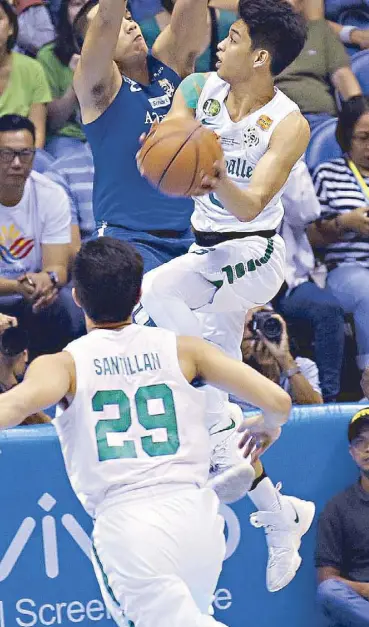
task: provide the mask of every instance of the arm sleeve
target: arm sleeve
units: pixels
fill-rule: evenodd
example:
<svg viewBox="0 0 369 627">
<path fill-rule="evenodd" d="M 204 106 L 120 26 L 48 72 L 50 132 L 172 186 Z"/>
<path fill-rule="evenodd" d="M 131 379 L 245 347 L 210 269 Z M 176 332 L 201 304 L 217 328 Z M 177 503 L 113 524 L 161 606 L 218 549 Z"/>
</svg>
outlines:
<svg viewBox="0 0 369 627">
<path fill-rule="evenodd" d="M 32 71 L 29 80 L 32 81 L 32 103 L 47 103 L 52 101 L 52 97 L 51 93 L 44 70 L 40 63 L 33 59 Z"/>
<path fill-rule="evenodd" d="M 311 222 L 319 218 L 321 211 L 319 201 L 316 195 L 313 183 L 305 163 L 301 158 L 297 163 L 292 170 L 288 179 L 282 198 L 285 214 L 284 219 L 292 226 L 297 226 L 304 227 Z"/>
<path fill-rule="evenodd" d="M 325 567 L 329 566 L 337 569 L 341 572 L 343 564 L 343 542 L 341 522 L 339 513 L 339 509 L 334 502 L 329 502 L 323 511 L 319 519 L 318 526 L 317 541 L 315 555 L 315 563 L 316 567 Z"/>
<path fill-rule="evenodd" d="M 59 171 L 52 166 L 48 171 L 44 172 L 45 176 L 62 187 L 68 196 L 70 204 L 71 218 L 71 224 L 79 225 L 77 206 L 75 199 L 68 183 L 67 177 L 65 176 Z"/>
<path fill-rule="evenodd" d="M 41 244 L 67 244 L 71 243 L 71 211 L 69 198 L 66 192 L 61 188 L 54 186 L 50 189 L 50 193 L 43 199 L 44 205 L 44 214 L 43 227 L 41 235 Z"/>
<path fill-rule="evenodd" d="M 329 183 L 328 173 L 325 167 L 324 163 L 317 167 L 313 174 L 313 181 L 316 194 L 320 204 L 321 210 L 321 219 L 330 219 L 336 216 L 338 212 L 330 205 L 329 188 Z"/>
<path fill-rule="evenodd" d="M 53 51 L 48 45 L 40 50 L 37 56 L 37 59 L 42 66 L 45 75 L 51 92 L 54 99 L 61 97 L 61 91 L 57 74 L 55 70 L 54 55 Z"/>
<path fill-rule="evenodd" d="M 335 73 L 339 69 L 343 67 L 350 67 L 350 61 L 344 46 L 327 22 L 325 22 L 325 31 L 324 36 L 327 58 L 327 62 L 328 74 L 331 75 Z"/>
<path fill-rule="evenodd" d="M 307 358 L 296 357 L 296 362 L 299 366 L 301 370 L 301 373 L 310 384 L 316 393 L 322 394 L 320 383 L 319 374 L 318 368 L 315 362 Z"/>
<path fill-rule="evenodd" d="M 186 77 L 180 84 L 179 88 L 186 102 L 187 106 L 191 109 L 196 109 L 200 95 L 205 84 L 206 80 L 206 75 L 202 73 L 195 73 Z"/>
</svg>

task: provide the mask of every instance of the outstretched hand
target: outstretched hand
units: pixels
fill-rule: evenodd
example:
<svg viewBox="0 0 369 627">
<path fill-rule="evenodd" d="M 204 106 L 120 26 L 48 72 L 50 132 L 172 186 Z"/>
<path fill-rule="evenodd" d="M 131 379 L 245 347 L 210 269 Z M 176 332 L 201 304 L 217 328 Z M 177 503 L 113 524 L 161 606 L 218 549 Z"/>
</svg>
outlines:
<svg viewBox="0 0 369 627">
<path fill-rule="evenodd" d="M 243 455 L 246 459 L 251 454 L 251 464 L 255 463 L 264 452 L 280 437 L 281 431 L 281 427 L 271 428 L 265 425 L 263 414 L 260 413 L 244 420 L 238 428 L 238 432 L 243 433 L 238 445 L 241 450 L 243 449 Z"/>
</svg>

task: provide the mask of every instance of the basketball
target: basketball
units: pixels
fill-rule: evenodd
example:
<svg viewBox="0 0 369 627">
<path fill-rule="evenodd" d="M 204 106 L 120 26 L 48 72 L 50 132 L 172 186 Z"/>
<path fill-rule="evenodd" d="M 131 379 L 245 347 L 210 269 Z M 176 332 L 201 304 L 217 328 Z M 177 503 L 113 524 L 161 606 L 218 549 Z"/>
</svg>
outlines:
<svg viewBox="0 0 369 627">
<path fill-rule="evenodd" d="M 200 185 L 202 177 L 201 173 L 212 176 L 214 162 L 222 159 L 223 153 L 216 134 L 208 129 L 203 127 L 199 121 L 185 118 L 173 118 L 162 122 L 153 127 L 146 138 L 139 154 L 140 165 L 143 169 L 143 174 L 155 188 L 170 196 L 191 196 Z"/>
</svg>

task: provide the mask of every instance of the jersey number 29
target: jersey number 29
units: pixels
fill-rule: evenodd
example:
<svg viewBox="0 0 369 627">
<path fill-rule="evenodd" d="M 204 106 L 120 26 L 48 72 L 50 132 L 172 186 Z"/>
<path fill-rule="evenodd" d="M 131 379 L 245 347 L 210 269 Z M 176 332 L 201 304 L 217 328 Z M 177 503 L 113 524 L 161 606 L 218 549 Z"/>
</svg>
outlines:
<svg viewBox="0 0 369 627">
<path fill-rule="evenodd" d="M 165 442 L 155 442 L 151 434 L 140 438 L 143 451 L 150 457 L 169 455 L 175 454 L 179 447 L 178 429 L 173 395 L 171 389 L 165 384 L 157 384 L 138 388 L 134 398 L 138 421 L 146 430 L 165 429 L 167 433 L 167 438 Z M 96 392 L 92 400 L 92 407 L 94 412 L 103 412 L 106 405 L 116 405 L 119 409 L 119 418 L 99 420 L 95 427 L 98 451 L 99 461 L 104 461 L 125 458 L 137 458 L 137 453 L 135 440 L 127 440 L 121 445 L 109 446 L 107 436 L 112 433 L 126 433 L 132 423 L 130 400 L 123 390 L 107 390 Z M 164 412 L 155 414 L 149 413 L 148 402 L 153 399 L 162 401 Z"/>
</svg>

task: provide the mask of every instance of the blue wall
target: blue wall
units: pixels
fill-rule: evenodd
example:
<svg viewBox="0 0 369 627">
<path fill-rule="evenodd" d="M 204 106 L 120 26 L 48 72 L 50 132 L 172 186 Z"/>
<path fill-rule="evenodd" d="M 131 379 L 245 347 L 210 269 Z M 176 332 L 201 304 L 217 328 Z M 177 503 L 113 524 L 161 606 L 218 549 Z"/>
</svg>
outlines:
<svg viewBox="0 0 369 627">
<path fill-rule="evenodd" d="M 96 625 L 100 627 L 112 627 L 113 621 L 106 616 L 88 557 L 90 522 L 75 497 L 66 477 L 58 441 L 52 426 L 18 428 L 0 434 L 0 627 L 55 625 Z M 266 547 L 263 530 L 251 528 L 248 519 L 252 505 L 246 499 L 230 509 L 224 509 L 229 531 L 228 548 L 233 554 L 226 560 L 216 596 L 217 617 L 231 627 L 241 627 L 254 624 L 260 627 L 309 627 L 318 625 L 314 612 L 315 577 L 313 563 L 315 525 L 305 538 L 302 548 L 303 565 L 291 585 L 279 593 L 269 594 L 265 588 Z M 283 493 L 314 500 L 319 513 L 329 497 L 353 482 L 358 474 L 348 454 L 346 433 L 348 421 L 360 405 L 297 407 L 280 440 L 264 457 L 266 469 L 274 482 L 283 481 Z"/>
</svg>

